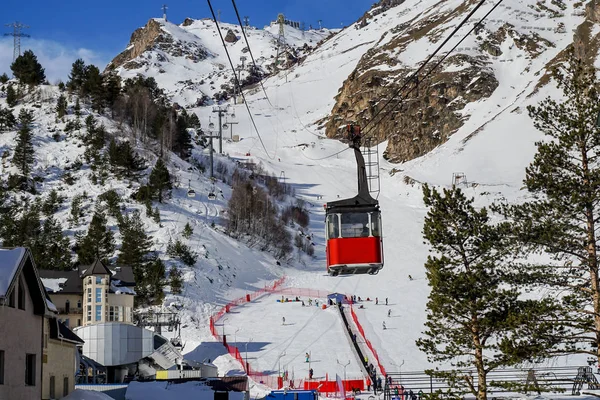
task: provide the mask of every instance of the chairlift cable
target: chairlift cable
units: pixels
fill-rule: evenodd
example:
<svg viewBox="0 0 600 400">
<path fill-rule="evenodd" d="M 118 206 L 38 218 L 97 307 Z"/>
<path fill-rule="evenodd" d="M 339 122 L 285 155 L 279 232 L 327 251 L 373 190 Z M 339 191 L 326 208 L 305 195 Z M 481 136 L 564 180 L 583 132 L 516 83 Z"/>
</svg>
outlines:
<svg viewBox="0 0 600 400">
<path fill-rule="evenodd" d="M 234 76 L 235 83 L 240 87 L 238 78 L 232 61 L 228 50 L 222 34 L 213 8 L 210 0 L 207 0 L 210 9 L 219 35 Z M 272 156 L 268 152 L 257 127 L 244 94 L 243 91 L 240 91 L 243 100 L 247 110 L 249 116 L 253 126 L 257 134 L 266 155 L 271 159 L 275 159 L 275 156 Z M 276 148 L 275 150 L 275 154 L 276 156 Z"/>
<path fill-rule="evenodd" d="M 413 82 L 415 81 L 415 78 L 419 79 L 419 75 L 427 65 L 457 33 L 487 0 L 481 0 L 475 7 L 452 32 L 443 42 L 426 60 L 420 67 L 407 78 L 402 86 L 394 92 L 392 96 L 375 114 L 362 128 L 367 128 L 380 114 L 387 106 L 395 100 L 395 98 Z M 480 26 L 483 22 L 504 0 L 499 0 L 462 38 L 459 42 L 457 42 L 421 79 L 422 80 L 428 77 L 465 39 L 476 29 Z M 394 107 L 381 116 L 377 122 L 380 123 L 384 118 L 390 114 L 407 98 L 409 94 L 413 92 L 417 86 L 415 85 L 403 95 Z M 365 137 L 373 129 L 364 131 Z"/>
<path fill-rule="evenodd" d="M 249 41 L 248 41 L 243 25 L 242 27 L 242 22 L 236 5 L 235 0 L 232 0 L 232 2 L 238 21 L 241 30 L 248 49 L 249 54 L 251 58 L 253 64 L 256 70 L 259 71 L 251 50 Z M 266 92 L 266 91 L 262 82 L 262 76 L 259 82 L 261 87 L 269 104 L 272 106 L 271 102 Z M 241 86 L 239 85 L 238 86 L 240 89 L 240 93 L 241 91 Z"/>
</svg>

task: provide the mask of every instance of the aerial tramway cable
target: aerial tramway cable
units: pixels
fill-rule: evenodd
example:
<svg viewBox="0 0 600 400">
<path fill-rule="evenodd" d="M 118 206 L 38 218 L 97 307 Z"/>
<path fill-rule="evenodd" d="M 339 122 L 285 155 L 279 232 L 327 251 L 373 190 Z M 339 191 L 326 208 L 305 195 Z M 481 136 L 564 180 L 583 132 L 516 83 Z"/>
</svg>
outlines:
<svg viewBox="0 0 600 400">
<path fill-rule="evenodd" d="M 227 57 L 232 70 L 234 75 L 235 84 L 239 87 L 241 87 L 232 61 L 228 50 L 222 34 L 213 8 L 210 0 L 207 0 L 210 9 L 219 35 Z M 275 159 L 277 149 L 275 149 L 275 155 L 271 156 L 266 148 L 255 122 L 245 97 L 244 93 L 240 90 L 241 95 L 247 110 L 248 114 L 262 146 L 264 150 L 266 155 L 271 159 Z"/>
<path fill-rule="evenodd" d="M 236 5 L 235 0 L 232 0 L 232 2 L 238 21 L 241 30 L 248 49 L 248 51 L 256 71 L 259 71 L 259 68 L 258 68 L 252 53 L 248 39 L 245 33 L 244 27 L 242 26 L 242 22 Z M 265 97 L 271 106 L 273 106 L 272 105 L 264 87 L 261 79 L 259 82 L 264 94 L 265 94 Z M 240 93 L 241 91 L 241 86 L 239 86 L 240 88 Z"/>
<path fill-rule="evenodd" d="M 417 88 L 419 75 L 423 71 L 427 65 L 471 18 L 475 13 L 487 0 L 481 0 L 474 8 L 431 55 L 426 60 L 418 69 L 409 76 L 401 87 L 395 91 L 391 98 L 387 101 L 363 127 L 366 131 L 364 132 L 365 138 L 373 129 L 366 130 L 369 125 L 374 122 L 384 109 L 391 103 L 395 101 L 396 97 L 412 83 L 416 81 L 417 85 L 415 85 L 410 89 L 398 100 L 396 100 L 396 105 L 384 114 L 378 119 L 377 123 L 380 123 L 385 117 L 389 115 Z M 500 0 L 461 38 L 461 40 L 454 45 L 421 79 L 422 80 L 431 75 L 436 68 L 440 66 L 443 61 L 476 29 L 480 26 L 485 19 L 504 1 Z"/>
</svg>

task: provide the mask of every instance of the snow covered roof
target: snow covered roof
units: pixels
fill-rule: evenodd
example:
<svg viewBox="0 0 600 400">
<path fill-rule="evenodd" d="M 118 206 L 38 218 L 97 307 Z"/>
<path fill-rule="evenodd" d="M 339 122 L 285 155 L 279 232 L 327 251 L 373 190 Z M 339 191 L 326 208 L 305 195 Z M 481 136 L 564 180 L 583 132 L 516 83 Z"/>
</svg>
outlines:
<svg viewBox="0 0 600 400">
<path fill-rule="evenodd" d="M 0 297 L 5 297 L 10 286 L 21 263 L 26 252 L 26 248 L 16 248 L 12 249 L 0 249 Z"/>
<path fill-rule="evenodd" d="M 63 290 L 64 284 L 67 280 L 67 278 L 41 278 L 45 288 L 48 292 L 58 292 Z"/>
</svg>

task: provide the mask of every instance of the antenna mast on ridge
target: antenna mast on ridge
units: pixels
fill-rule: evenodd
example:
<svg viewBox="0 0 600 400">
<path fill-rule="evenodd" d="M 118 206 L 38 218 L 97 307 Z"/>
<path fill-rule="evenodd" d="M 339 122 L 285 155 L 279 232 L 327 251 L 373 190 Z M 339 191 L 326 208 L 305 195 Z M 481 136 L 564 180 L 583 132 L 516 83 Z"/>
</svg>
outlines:
<svg viewBox="0 0 600 400">
<path fill-rule="evenodd" d="M 30 37 L 30 35 L 20 32 L 24 28 L 29 28 L 29 26 L 23 24 L 17 21 L 10 24 L 5 24 L 5 26 L 14 28 L 12 33 L 5 33 L 4 36 L 14 36 L 13 62 L 21 55 L 20 48 L 20 41 L 21 37 Z"/>
</svg>

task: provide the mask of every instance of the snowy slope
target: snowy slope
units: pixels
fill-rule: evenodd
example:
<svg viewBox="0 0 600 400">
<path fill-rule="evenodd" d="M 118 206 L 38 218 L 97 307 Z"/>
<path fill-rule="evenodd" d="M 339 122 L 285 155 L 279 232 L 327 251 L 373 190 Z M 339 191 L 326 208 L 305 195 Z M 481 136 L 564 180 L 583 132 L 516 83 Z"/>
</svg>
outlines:
<svg viewBox="0 0 600 400">
<path fill-rule="evenodd" d="M 217 29 L 213 21 L 209 19 L 190 20 L 185 24 L 177 25 L 162 19 L 154 19 L 161 25 L 161 29 L 176 43 L 191 44 L 208 52 L 207 58 L 199 60 L 189 55 L 181 54 L 174 55 L 164 50 L 157 48 L 145 52 L 133 61 L 146 61 L 142 67 L 130 69 L 121 66 L 115 70 L 122 78 L 133 78 L 139 74 L 155 78 L 159 86 L 166 89 L 166 93 L 173 101 L 185 106 L 193 104 L 204 94 L 209 97 L 222 90 L 222 85 L 232 86 L 233 75 Z M 266 74 L 275 61 L 279 31 L 279 25 L 271 25 L 261 29 L 250 27 L 246 28 L 246 34 L 257 66 Z M 333 33 L 327 29 L 302 31 L 290 26 L 284 25 L 285 45 L 298 51 L 301 56 L 317 45 L 318 42 Z M 225 37 L 229 29 L 240 39 L 233 43 L 227 43 L 227 49 L 236 68 L 242 64 L 241 57 L 245 57 L 245 66 L 239 77 L 242 82 L 246 77 L 251 60 L 243 35 L 238 25 L 223 23 L 219 23 L 221 34 Z"/>
<path fill-rule="evenodd" d="M 325 270 L 322 203 L 356 194 L 356 171 L 352 153 L 344 150 L 347 145 L 325 138 L 315 122 L 329 115 L 339 89 L 366 51 L 386 40 L 384 34 L 393 27 L 461 7 L 463 0 L 435 1 L 408 1 L 371 19 L 365 28 L 348 27 L 318 47 L 300 64 L 263 81 L 268 97 L 256 90 L 246 93 L 248 104 L 264 145 L 264 149 L 243 105 L 231 105 L 239 123 L 232 132 L 241 136 L 239 143 L 225 141 L 224 150 L 231 158 L 216 157 L 232 168 L 235 160 L 251 159 L 294 186 L 299 197 L 308 201 L 316 247 L 315 259 L 290 259 L 279 268 L 272 257 L 222 234 L 223 214 L 231 189 L 219 183 L 224 196 L 213 202 L 205 197 L 212 186 L 209 180 L 172 155 L 171 169 L 181 182 L 168 203 L 160 205 L 162 226 L 144 217 L 145 223 L 163 257 L 168 239 L 177 237 L 189 220 L 195 231 L 188 243 L 201 254 L 195 267 L 184 269 L 185 286 L 183 296 L 168 294 L 164 305 L 181 305 L 182 337 L 188 357 L 200 360 L 210 357 L 223 373 L 234 373 L 242 368 L 209 333 L 208 317 L 220 306 L 285 274 L 289 286 L 326 290 L 380 299 L 379 306 L 367 301 L 357 315 L 388 370 L 402 369 L 418 371 L 430 366 L 414 344 L 423 329 L 428 289 L 423 267 L 428 251 L 421 236 L 424 209 L 419 181 L 448 188 L 453 172 L 463 172 L 475 185 L 464 188 L 481 206 L 499 198 L 520 199 L 524 169 L 534 156 L 534 142 L 541 138 L 526 114 L 525 107 L 549 95 L 559 96 L 552 83 L 535 90 L 546 65 L 572 41 L 572 32 L 584 19 L 570 2 L 566 10 L 554 18 L 534 10 L 536 0 L 516 0 L 492 13 L 490 25 L 500 26 L 509 21 L 522 36 L 536 32 L 554 44 L 533 58 L 520 51 L 510 36 L 502 44 L 503 55 L 490 61 L 500 85 L 490 98 L 468 106 L 465 125 L 445 144 L 423 157 L 397 166 L 381 160 L 382 190 L 379 197 L 383 214 L 386 266 L 377 276 L 328 277 Z M 262 369 L 277 373 L 280 355 L 285 348 L 283 363 L 301 362 L 305 351 L 324 354 L 315 375 L 344 373 L 331 351 L 343 362 L 354 359 L 347 341 L 334 342 L 331 337 L 339 334 L 341 322 L 327 310 L 318 312 L 276 303 L 270 296 L 237 309 L 224 323 L 230 337 L 235 331 L 242 352 L 248 340 L 269 345 L 248 347 L 248 357 Z M 209 21 L 199 20 L 186 27 L 164 24 L 172 35 L 197 42 L 210 51 L 210 62 L 198 63 L 176 60 L 147 71 L 119 71 L 123 76 L 142 72 L 154 77 L 176 100 L 191 105 L 201 91 L 211 92 L 210 83 L 198 83 L 211 76 L 217 84 L 227 82 L 228 67 L 219 40 Z M 80 183 L 67 188 L 59 182 L 60 172 L 84 151 L 75 137 L 55 143 L 48 129 L 55 125 L 49 102 L 36 112 L 36 172 L 48 175 L 41 188 L 44 193 L 53 187 L 62 187 L 62 193 L 69 198 L 85 190 L 93 197 L 112 187 L 128 199 L 133 189 L 126 183 L 110 179 L 103 186 L 90 183 L 88 170 L 75 171 Z M 270 59 L 274 31 L 249 30 L 252 49 L 259 64 Z M 405 64 L 417 64 L 438 45 L 423 39 L 398 56 Z M 0 135 L 0 149 L 13 149 L 15 131 Z M 205 127 L 213 108 L 195 107 L 192 111 L 197 113 Z M 442 27 L 440 38 L 464 16 L 465 8 Z M 244 40 L 230 46 L 235 61 L 240 59 Z M 185 90 L 180 82 L 189 79 L 200 85 Z M 186 197 L 188 179 L 197 197 Z M 461 51 L 472 51 L 473 42 L 465 42 Z M 52 100 L 58 96 L 55 89 L 45 88 Z M 84 229 L 92 215 L 88 212 L 85 223 L 72 229 Z M 67 207 L 61 208 L 61 215 L 66 227 Z M 294 325 L 281 325 L 282 314 Z M 143 207 L 126 201 L 127 209 Z M 193 157 L 203 157 L 203 151 L 197 148 Z M 140 147 L 144 155 L 154 162 L 149 152 Z M 564 30 L 550 29 L 563 23 Z M 482 16 L 491 2 L 476 15 Z M 12 169 L 7 163 L 4 175 Z M 381 329 L 383 320 L 389 329 Z M 219 64 L 224 68 L 218 77 Z"/>
</svg>

